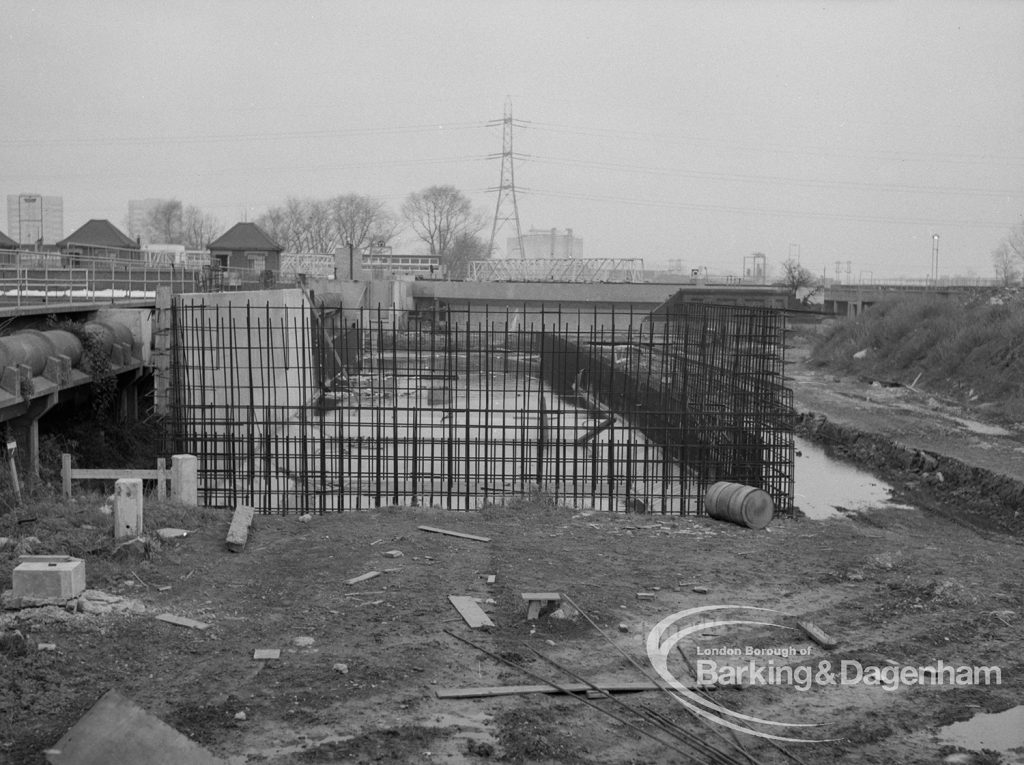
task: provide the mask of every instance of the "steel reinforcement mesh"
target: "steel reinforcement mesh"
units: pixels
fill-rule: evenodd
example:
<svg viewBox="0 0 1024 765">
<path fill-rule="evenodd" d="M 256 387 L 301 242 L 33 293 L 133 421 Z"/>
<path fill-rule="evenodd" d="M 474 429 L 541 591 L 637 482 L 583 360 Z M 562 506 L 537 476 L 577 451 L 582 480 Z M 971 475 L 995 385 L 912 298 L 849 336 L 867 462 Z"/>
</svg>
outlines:
<svg viewBox="0 0 1024 765">
<path fill-rule="evenodd" d="M 172 310 L 175 449 L 199 456 L 200 500 L 210 506 L 252 505 L 265 512 L 326 512 L 394 505 L 433 505 L 465 510 L 537 490 L 576 507 L 664 514 L 701 514 L 707 488 L 717 480 L 737 481 L 767 490 L 782 514 L 793 508 L 793 413 L 791 393 L 783 385 L 784 317 L 773 309 L 681 303 L 660 314 L 599 309 L 566 311 L 558 307 L 436 308 L 425 312 L 315 305 L 293 292 L 267 293 L 260 303 L 196 296 L 177 299 Z M 293 296 L 290 301 L 274 302 L 277 293 Z"/>
</svg>

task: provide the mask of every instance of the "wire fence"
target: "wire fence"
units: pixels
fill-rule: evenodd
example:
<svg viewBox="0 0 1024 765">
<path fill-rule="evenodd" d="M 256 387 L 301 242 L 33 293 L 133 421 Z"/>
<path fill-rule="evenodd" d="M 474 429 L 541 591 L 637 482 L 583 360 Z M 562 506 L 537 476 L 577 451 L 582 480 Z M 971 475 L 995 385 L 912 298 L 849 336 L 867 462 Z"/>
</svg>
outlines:
<svg viewBox="0 0 1024 765">
<path fill-rule="evenodd" d="M 263 302 L 209 302 L 209 296 L 181 297 L 173 305 L 172 409 L 177 450 L 199 455 L 201 501 L 214 506 L 252 505 L 265 512 L 329 512 L 393 505 L 429 505 L 466 510 L 538 490 L 573 506 L 619 511 L 670 514 L 702 514 L 705 490 L 716 480 L 736 480 L 768 490 L 781 513 L 792 512 L 793 414 L 791 394 L 783 385 L 784 320 L 777 310 L 691 304 L 668 316 L 598 309 L 565 311 L 557 307 L 403 311 L 309 304 L 300 291 L 271 292 Z"/>
</svg>

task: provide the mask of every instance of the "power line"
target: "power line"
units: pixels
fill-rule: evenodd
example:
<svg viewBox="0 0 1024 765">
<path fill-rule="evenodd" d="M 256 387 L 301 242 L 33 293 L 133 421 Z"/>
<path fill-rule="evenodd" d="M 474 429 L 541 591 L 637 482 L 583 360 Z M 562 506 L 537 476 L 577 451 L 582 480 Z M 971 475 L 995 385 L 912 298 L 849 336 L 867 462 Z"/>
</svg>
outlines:
<svg viewBox="0 0 1024 765">
<path fill-rule="evenodd" d="M 700 179 L 765 183 L 776 183 L 819 188 L 882 189 L 891 191 L 973 196 L 1024 196 L 1024 189 L 991 189 L 935 187 L 834 180 L 804 179 L 780 176 L 767 176 L 732 173 L 693 171 L 587 160 L 537 155 L 521 155 L 524 161 L 558 166 L 587 167 L 662 176 L 674 176 Z"/>
<path fill-rule="evenodd" d="M 103 172 L 103 178 L 129 178 L 150 179 L 153 175 L 162 176 L 182 176 L 199 177 L 209 175 L 215 176 L 236 175 L 244 176 L 267 172 L 299 172 L 303 173 L 358 169 L 475 162 L 491 159 L 491 155 L 469 155 L 458 157 L 447 157 L 401 160 L 382 160 L 337 164 L 265 166 L 255 166 L 249 165 L 243 168 L 230 169 L 212 168 L 208 170 L 191 167 L 164 170 L 154 173 L 140 174 L 136 172 Z M 31 179 L 55 179 L 96 178 L 96 172 L 82 172 L 80 173 L 55 173 L 49 174 L 31 173 Z M 7 180 L 20 178 L 19 174 L 7 174 Z"/>
<path fill-rule="evenodd" d="M 974 154 L 934 153 L 914 151 L 838 151 L 832 147 L 820 146 L 803 146 L 797 147 L 780 144 L 749 144 L 721 141 L 717 139 L 690 135 L 680 135 L 631 130 L 573 126 L 557 123 L 534 121 L 527 125 L 532 129 L 559 134 L 614 138 L 632 138 L 644 141 L 677 145 L 692 143 L 704 143 L 731 149 L 737 149 L 762 153 L 768 152 L 785 154 L 882 160 L 903 162 L 914 161 L 962 164 L 994 163 L 1001 164 L 1024 164 L 1024 156 L 1002 156 L 991 154 Z"/>
<path fill-rule="evenodd" d="M 682 209 L 715 212 L 731 212 L 741 214 L 751 214 L 781 217 L 798 217 L 833 220 L 914 225 L 977 227 L 1005 229 L 1007 225 L 1006 221 L 996 222 L 922 218 L 904 218 L 811 211 L 783 210 L 738 206 L 689 203 L 664 200 L 645 200 L 629 197 L 620 197 L 587 193 L 562 192 L 520 187 L 518 191 L 538 196 L 644 207 L 670 209 Z"/>
<path fill-rule="evenodd" d="M 0 145 L 23 146 L 153 144 L 219 143 L 258 140 L 283 140 L 307 138 L 410 133 L 441 132 L 448 130 L 460 130 L 486 127 L 488 123 L 478 122 L 436 123 L 399 126 L 386 126 L 306 131 L 291 131 L 283 132 L 215 134 L 190 136 L 184 135 L 102 137 L 36 138 L 22 138 L 0 139 Z"/>
</svg>

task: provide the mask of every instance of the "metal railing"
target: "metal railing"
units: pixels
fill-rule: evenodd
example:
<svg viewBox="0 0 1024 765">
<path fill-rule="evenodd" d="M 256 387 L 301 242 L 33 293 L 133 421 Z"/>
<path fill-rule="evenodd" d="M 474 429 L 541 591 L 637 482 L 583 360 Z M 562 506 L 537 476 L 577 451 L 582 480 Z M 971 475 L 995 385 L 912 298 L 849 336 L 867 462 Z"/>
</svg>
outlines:
<svg viewBox="0 0 1024 765">
<path fill-rule="evenodd" d="M 468 281 L 544 281 L 567 282 L 616 282 L 633 283 L 643 281 L 644 267 L 643 260 L 636 258 L 556 258 L 540 259 L 497 258 L 488 260 L 469 262 Z"/>
<path fill-rule="evenodd" d="M 934 278 L 888 278 L 871 276 L 860 279 L 856 282 L 836 282 L 828 285 L 827 289 L 854 290 L 866 288 L 877 290 L 891 289 L 896 290 L 938 290 L 980 288 L 995 288 L 1004 286 L 1004 281 L 998 278 L 953 276 Z"/>
<path fill-rule="evenodd" d="M 170 287 L 172 293 L 253 290 L 264 289 L 294 284 L 294 276 L 264 271 L 211 266 L 207 260 L 201 261 L 191 256 L 176 264 L 146 257 L 144 251 L 118 251 L 118 257 L 23 251 L 0 251 L 0 306 L 27 306 L 52 303 L 91 303 L 154 298 L 158 286 Z"/>
</svg>

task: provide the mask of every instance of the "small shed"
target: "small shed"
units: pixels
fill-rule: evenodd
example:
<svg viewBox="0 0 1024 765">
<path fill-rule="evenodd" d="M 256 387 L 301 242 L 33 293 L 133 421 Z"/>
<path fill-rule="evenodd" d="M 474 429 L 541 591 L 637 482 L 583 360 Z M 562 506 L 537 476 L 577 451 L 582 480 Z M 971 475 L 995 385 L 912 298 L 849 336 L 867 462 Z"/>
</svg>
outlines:
<svg viewBox="0 0 1024 765">
<path fill-rule="evenodd" d="M 138 242 L 122 232 L 107 219 L 92 219 L 63 240 L 57 242 L 56 246 L 60 252 L 73 258 L 83 257 L 88 258 L 121 259 L 141 259 L 141 249 Z"/>
<path fill-rule="evenodd" d="M 247 222 L 239 222 L 208 245 L 211 257 L 211 265 L 216 267 L 246 270 L 261 274 L 268 272 L 280 273 L 281 252 L 283 248 L 255 223 Z"/>
</svg>

